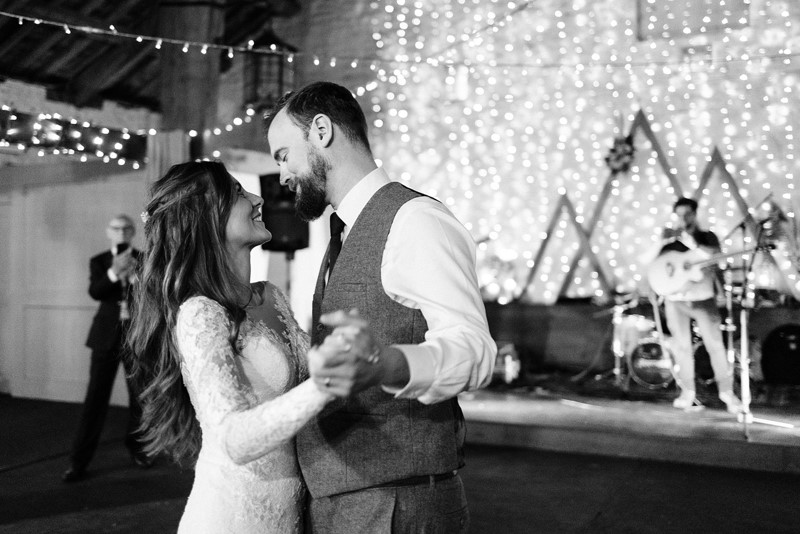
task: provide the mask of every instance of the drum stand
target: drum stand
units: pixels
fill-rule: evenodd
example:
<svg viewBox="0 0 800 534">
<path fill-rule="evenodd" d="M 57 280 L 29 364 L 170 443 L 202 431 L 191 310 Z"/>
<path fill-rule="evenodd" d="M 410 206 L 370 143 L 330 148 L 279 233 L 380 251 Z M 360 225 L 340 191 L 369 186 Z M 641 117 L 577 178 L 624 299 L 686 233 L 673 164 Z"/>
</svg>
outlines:
<svg viewBox="0 0 800 534">
<path fill-rule="evenodd" d="M 627 310 L 638 306 L 638 298 L 636 298 L 625 304 L 618 304 L 613 307 L 612 324 L 613 331 L 612 346 L 612 350 L 614 357 L 614 364 L 613 373 L 615 386 L 616 386 L 627 392 L 629 388 L 629 373 L 623 376 L 623 362 L 627 356 L 623 347 L 623 341 L 621 337 L 621 325 L 623 320 L 624 312 Z"/>
</svg>

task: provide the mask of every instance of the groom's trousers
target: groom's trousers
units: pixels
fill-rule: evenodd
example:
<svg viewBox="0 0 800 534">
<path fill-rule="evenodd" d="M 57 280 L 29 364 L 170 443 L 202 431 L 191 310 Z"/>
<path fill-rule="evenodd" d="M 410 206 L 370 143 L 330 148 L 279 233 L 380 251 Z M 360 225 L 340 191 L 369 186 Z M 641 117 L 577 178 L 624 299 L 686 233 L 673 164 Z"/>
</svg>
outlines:
<svg viewBox="0 0 800 534">
<path fill-rule="evenodd" d="M 313 534 L 351 534 L 355 533 L 388 534 L 431 532 L 447 534 L 465 534 L 469 529 L 469 514 L 463 484 L 460 477 L 456 475 L 445 480 L 421 484 L 393 486 L 389 484 L 317 499 L 311 499 L 306 520 L 306 532 Z"/>
</svg>

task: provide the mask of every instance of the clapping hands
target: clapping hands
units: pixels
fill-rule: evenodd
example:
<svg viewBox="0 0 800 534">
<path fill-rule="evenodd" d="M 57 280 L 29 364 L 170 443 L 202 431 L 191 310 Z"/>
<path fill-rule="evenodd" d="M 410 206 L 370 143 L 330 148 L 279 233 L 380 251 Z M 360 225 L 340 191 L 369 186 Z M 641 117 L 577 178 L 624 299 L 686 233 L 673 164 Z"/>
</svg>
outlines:
<svg viewBox="0 0 800 534">
<path fill-rule="evenodd" d="M 117 277 L 122 280 L 128 280 L 135 275 L 136 260 L 132 255 L 132 249 L 128 248 L 127 250 L 113 256 L 111 268 Z"/>
</svg>

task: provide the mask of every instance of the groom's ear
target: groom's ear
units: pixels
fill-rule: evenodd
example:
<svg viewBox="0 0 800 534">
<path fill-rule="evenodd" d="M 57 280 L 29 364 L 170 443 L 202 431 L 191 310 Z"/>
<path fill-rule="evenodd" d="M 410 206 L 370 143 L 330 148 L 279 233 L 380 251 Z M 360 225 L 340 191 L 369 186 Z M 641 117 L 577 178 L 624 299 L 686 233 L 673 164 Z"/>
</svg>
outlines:
<svg viewBox="0 0 800 534">
<path fill-rule="evenodd" d="M 312 120 L 309 132 L 309 138 L 315 145 L 326 148 L 330 145 L 333 139 L 333 129 L 331 120 L 327 115 L 319 113 Z"/>
</svg>

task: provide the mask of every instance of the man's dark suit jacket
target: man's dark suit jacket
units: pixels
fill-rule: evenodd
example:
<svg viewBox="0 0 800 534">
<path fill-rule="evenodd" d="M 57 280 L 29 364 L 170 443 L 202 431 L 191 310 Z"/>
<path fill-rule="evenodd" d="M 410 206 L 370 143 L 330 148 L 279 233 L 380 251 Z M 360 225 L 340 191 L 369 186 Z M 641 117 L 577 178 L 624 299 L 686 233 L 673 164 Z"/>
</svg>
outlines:
<svg viewBox="0 0 800 534">
<path fill-rule="evenodd" d="M 120 311 L 119 303 L 123 296 L 123 289 L 121 281 L 113 282 L 109 279 L 107 272 L 112 265 L 113 257 L 110 249 L 91 258 L 90 263 L 90 280 L 89 293 L 92 298 L 99 301 L 100 305 L 91 325 L 86 345 L 93 350 L 110 350 L 120 341 L 123 327 L 119 319 Z M 128 285 L 126 298 L 131 305 L 132 293 Z M 140 252 L 134 248 L 131 255 L 138 260 Z"/>
</svg>

